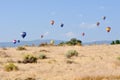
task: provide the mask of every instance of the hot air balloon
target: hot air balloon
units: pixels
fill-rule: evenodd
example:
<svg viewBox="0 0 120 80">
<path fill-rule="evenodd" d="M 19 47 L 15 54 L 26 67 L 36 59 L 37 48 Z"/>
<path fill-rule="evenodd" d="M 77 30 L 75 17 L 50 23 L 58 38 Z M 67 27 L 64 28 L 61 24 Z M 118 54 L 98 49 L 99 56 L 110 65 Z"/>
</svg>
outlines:
<svg viewBox="0 0 120 80">
<path fill-rule="evenodd" d="M 16 40 L 13 40 L 13 43 L 16 44 Z"/>
<path fill-rule="evenodd" d="M 54 40 L 51 40 L 50 43 L 52 45 L 54 45 Z"/>
<path fill-rule="evenodd" d="M 20 40 L 16 41 L 19 43 L 20 43 Z"/>
<path fill-rule="evenodd" d="M 54 20 L 51 20 L 50 24 L 53 25 L 54 25 L 55 21 L 54 23 Z"/>
<path fill-rule="evenodd" d="M 26 34 L 26 32 L 22 32 L 21 35 L 22 38 L 25 38 Z"/>
<path fill-rule="evenodd" d="M 97 22 L 96 25 L 99 26 L 100 24 L 100 22 Z"/>
<path fill-rule="evenodd" d="M 107 19 L 106 18 L 106 16 L 103 16 L 103 20 Z"/>
<path fill-rule="evenodd" d="M 60 26 L 63 27 L 64 25 L 62 22 Z"/>
<path fill-rule="evenodd" d="M 83 36 L 86 34 L 83 32 L 82 35 Z"/>
<path fill-rule="evenodd" d="M 41 39 L 42 38 L 45 36 L 41 35 Z"/>
<path fill-rule="evenodd" d="M 108 32 L 112 31 L 111 30 L 111 27 L 107 27 L 106 30 Z"/>
</svg>

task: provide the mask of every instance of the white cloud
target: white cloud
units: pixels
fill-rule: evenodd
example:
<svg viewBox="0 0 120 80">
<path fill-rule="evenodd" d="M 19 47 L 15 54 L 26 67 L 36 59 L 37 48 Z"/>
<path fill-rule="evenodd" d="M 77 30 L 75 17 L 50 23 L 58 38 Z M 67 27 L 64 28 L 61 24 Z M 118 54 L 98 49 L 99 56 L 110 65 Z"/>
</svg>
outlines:
<svg viewBox="0 0 120 80">
<path fill-rule="evenodd" d="M 76 35 L 72 32 L 68 32 L 65 34 L 66 36 L 71 38 L 75 36 Z"/>
<path fill-rule="evenodd" d="M 44 34 L 46 37 L 49 33 L 50 32 L 45 32 Z"/>
<path fill-rule="evenodd" d="M 104 6 L 100 6 L 99 9 L 105 9 L 105 7 Z"/>
<path fill-rule="evenodd" d="M 83 22 L 80 24 L 81 29 L 82 28 L 96 28 L 97 27 L 95 23 L 93 24 L 91 24 Z"/>
</svg>

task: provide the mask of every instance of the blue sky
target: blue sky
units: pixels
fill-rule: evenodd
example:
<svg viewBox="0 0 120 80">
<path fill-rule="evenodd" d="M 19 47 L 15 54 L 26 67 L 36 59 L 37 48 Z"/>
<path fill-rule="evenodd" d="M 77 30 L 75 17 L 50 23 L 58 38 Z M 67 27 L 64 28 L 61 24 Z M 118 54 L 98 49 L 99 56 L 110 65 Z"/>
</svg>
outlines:
<svg viewBox="0 0 120 80">
<path fill-rule="evenodd" d="M 68 40 L 74 37 L 75 38 L 82 40 L 84 42 L 88 42 L 98 40 L 113 40 L 120 39 L 120 28 L 119 24 L 120 18 L 120 0 L 0 0 L 0 42 L 7 42 L 11 41 L 15 39 L 18 39 L 27 41 L 28 40 L 32 40 L 41 39 L 40 36 L 44 34 L 44 38 L 43 39 L 51 39 L 64 40 Z M 27 36 L 23 39 L 22 38 L 20 35 L 21 31 L 22 33 L 23 31 L 27 32 Z M 111 28 L 111 32 L 109 33 L 107 33 L 105 29 L 108 26 L 112 27 Z M 52 26 L 50 23 L 51 20 L 55 20 L 55 24 Z M 98 27 L 96 26 L 96 22 L 100 22 L 100 26 Z M 61 23 L 64 23 L 64 27 L 62 29 L 60 26 Z M 102 16 L 106 16 L 106 20 L 102 20 Z M 85 34 L 85 36 L 83 38 L 82 33 L 83 31 Z"/>
</svg>

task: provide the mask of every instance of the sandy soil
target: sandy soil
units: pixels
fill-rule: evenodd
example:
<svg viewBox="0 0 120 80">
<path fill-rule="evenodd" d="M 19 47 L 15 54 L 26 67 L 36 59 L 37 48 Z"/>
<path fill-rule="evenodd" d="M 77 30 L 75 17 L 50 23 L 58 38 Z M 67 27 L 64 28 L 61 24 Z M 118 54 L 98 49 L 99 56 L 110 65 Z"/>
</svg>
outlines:
<svg viewBox="0 0 120 80">
<path fill-rule="evenodd" d="M 0 48 L 0 80 L 28 80 L 25 78 L 35 78 L 35 80 L 120 80 L 120 60 L 117 58 L 120 57 L 120 45 L 90 45 L 88 46 L 58 46 L 40 47 L 25 47 L 27 50 L 20 51 L 15 48 L 7 48 L 7 50 L 5 50 L 2 48 Z M 21 63 L 17 63 L 18 60 L 22 60 L 24 55 L 27 54 L 31 54 L 37 57 L 38 57 L 41 52 L 42 51 L 47 57 L 47 59 L 39 59 L 38 58 L 37 63 L 29 63 L 25 64 Z M 8 72 L 4 70 L 4 65 L 9 62 L 14 62 L 15 65 L 18 66 L 19 70 L 18 71 L 14 71 Z M 79 55 L 77 57 L 73 57 L 69 59 L 68 58 L 67 59 L 65 55 L 68 50 L 74 50 L 78 51 Z M 72 61 L 72 63 L 67 63 L 70 61 Z M 32 79 L 28 79 L 30 80 Z"/>
</svg>

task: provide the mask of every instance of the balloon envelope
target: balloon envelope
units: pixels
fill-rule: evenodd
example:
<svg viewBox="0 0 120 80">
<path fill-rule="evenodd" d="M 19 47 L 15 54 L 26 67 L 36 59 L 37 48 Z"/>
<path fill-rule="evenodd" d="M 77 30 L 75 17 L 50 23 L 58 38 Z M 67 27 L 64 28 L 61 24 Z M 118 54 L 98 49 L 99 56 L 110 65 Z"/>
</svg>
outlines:
<svg viewBox="0 0 120 80">
<path fill-rule="evenodd" d="M 20 43 L 20 40 L 16 41 L 19 43 Z"/>
<path fill-rule="evenodd" d="M 54 23 L 54 20 L 51 20 L 50 24 L 53 25 L 54 25 L 55 21 Z"/>
<path fill-rule="evenodd" d="M 63 27 L 65 25 L 63 23 L 59 26 Z"/>
<path fill-rule="evenodd" d="M 103 16 L 103 20 L 107 19 L 106 18 L 106 16 Z"/>
<path fill-rule="evenodd" d="M 42 38 L 45 36 L 41 35 L 41 39 Z"/>
<path fill-rule="evenodd" d="M 111 27 L 107 27 L 106 30 L 108 32 L 112 31 L 111 30 Z"/>
<path fill-rule="evenodd" d="M 26 34 L 26 32 L 22 32 L 21 34 L 22 38 L 25 38 Z"/>
<path fill-rule="evenodd" d="M 96 25 L 99 26 L 100 24 L 100 22 L 97 22 Z"/>
<path fill-rule="evenodd" d="M 82 35 L 83 36 L 86 34 L 83 32 Z"/>
<path fill-rule="evenodd" d="M 13 40 L 13 43 L 16 44 L 16 40 Z"/>
</svg>

